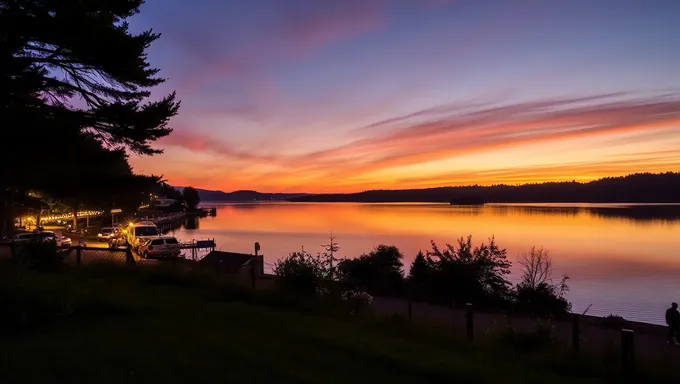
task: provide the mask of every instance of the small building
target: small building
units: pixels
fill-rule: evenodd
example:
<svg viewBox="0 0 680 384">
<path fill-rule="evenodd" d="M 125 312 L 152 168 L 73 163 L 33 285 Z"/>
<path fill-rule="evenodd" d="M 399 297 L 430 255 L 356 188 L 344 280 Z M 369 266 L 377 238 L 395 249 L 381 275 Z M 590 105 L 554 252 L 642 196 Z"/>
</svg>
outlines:
<svg viewBox="0 0 680 384">
<path fill-rule="evenodd" d="M 212 251 L 199 261 L 199 265 L 208 266 L 225 274 L 232 274 L 251 273 L 251 263 L 255 264 L 254 265 L 256 277 L 260 277 L 264 275 L 264 259 L 262 255 L 255 256 L 255 255 L 239 253 L 219 251 Z"/>
</svg>

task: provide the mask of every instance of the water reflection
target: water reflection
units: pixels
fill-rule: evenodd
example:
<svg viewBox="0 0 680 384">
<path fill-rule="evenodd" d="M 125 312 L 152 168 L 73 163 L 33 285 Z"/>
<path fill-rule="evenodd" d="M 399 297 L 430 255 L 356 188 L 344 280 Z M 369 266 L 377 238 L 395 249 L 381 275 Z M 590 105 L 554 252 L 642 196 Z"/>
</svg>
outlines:
<svg viewBox="0 0 680 384">
<path fill-rule="evenodd" d="M 199 229 L 200 224 L 199 226 L 200 221 L 198 216 L 188 216 L 186 219 L 184 226 L 187 230 L 195 230 Z"/>
<path fill-rule="evenodd" d="M 318 252 L 332 230 L 340 245 L 340 257 L 356 257 L 380 243 L 397 245 L 405 255 L 404 263 L 408 265 L 419 251 L 428 249 L 431 239 L 438 243 L 453 242 L 460 236 L 473 235 L 473 242 L 478 243 L 493 235 L 500 245 L 507 248 L 509 258 L 513 260 L 532 245 L 549 248 L 554 260 L 556 277 L 567 273 L 571 278 L 571 291 L 569 296 L 578 312 L 593 303 L 590 313 L 604 315 L 611 313 L 627 314 L 633 319 L 662 322 L 663 311 L 669 302 L 680 299 L 673 296 L 680 291 L 680 254 L 680 205 L 585 205 L 567 204 L 489 205 L 482 207 L 462 207 L 443 204 L 260 203 L 218 205 L 218 216 L 200 219 L 200 228 L 189 223 L 173 233 L 180 239 L 216 238 L 218 249 L 250 253 L 254 242 L 260 243 L 267 262 L 271 263 L 302 247 L 311 252 Z"/>
<path fill-rule="evenodd" d="M 490 208 L 501 211 L 513 210 L 518 211 L 523 214 L 538 214 L 575 216 L 581 214 L 588 214 L 604 218 L 618 219 L 626 219 L 634 221 L 648 221 L 671 222 L 680 220 L 680 205 L 621 205 L 614 204 L 610 205 L 576 206 L 554 205 L 491 205 Z"/>
</svg>

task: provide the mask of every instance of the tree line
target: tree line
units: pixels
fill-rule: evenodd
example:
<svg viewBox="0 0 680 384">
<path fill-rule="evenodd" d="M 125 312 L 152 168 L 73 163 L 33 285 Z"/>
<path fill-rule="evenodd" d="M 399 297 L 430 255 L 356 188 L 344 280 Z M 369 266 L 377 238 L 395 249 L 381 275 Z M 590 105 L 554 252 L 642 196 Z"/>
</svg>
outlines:
<svg viewBox="0 0 680 384">
<path fill-rule="evenodd" d="M 126 20 L 139 12 L 143 0 L 73 0 L 57 1 L 35 0 L 2 0 L 0 4 L 0 121 L 1 128 L 0 173 L 0 233 L 5 234 L 12 229 L 12 219 L 23 209 L 35 208 L 26 196 L 39 196 L 43 201 L 58 200 L 67 205 L 69 210 L 121 208 L 128 211 L 136 209 L 153 191 L 163 187 L 162 176 L 135 174 L 128 162 L 128 154 L 151 155 L 163 152 L 152 144 L 173 131 L 168 121 L 179 112 L 179 103 L 174 93 L 150 99 L 152 89 L 166 80 L 148 63 L 146 51 L 161 35 L 149 30 L 136 34 L 130 31 Z"/>
<path fill-rule="evenodd" d="M 574 181 L 568 182 L 551 182 L 516 185 L 466 186 L 395 190 L 374 190 L 349 194 L 321 194 L 297 197 L 290 200 L 301 202 L 452 202 L 472 199 L 489 203 L 561 202 L 622 203 L 663 203 L 680 202 L 680 173 L 674 172 L 664 173 L 639 173 L 621 177 L 608 177 L 584 183 Z"/>
<path fill-rule="evenodd" d="M 336 255 L 339 247 L 332 237 L 330 244 L 325 245 L 325 251 L 315 255 L 304 251 L 294 252 L 276 263 L 274 269 L 280 288 L 298 296 L 329 296 L 338 295 L 342 292 L 365 292 L 375 296 L 398 297 L 447 306 L 462 306 L 466 303 L 472 303 L 479 308 L 516 311 L 538 315 L 562 315 L 571 311 L 571 305 L 566 298 L 568 276 L 562 276 L 558 283 L 553 282 L 553 262 L 546 249 L 533 247 L 518 257 L 522 275 L 521 282 L 514 286 L 507 280 L 512 264 L 507 257 L 507 251 L 499 246 L 493 237 L 487 242 L 475 246 L 470 235 L 442 247 L 431 241 L 430 249 L 425 252 L 418 252 L 406 273 L 403 262 L 404 254 L 394 245 L 379 245 L 369 252 L 356 258 L 337 260 Z"/>
</svg>

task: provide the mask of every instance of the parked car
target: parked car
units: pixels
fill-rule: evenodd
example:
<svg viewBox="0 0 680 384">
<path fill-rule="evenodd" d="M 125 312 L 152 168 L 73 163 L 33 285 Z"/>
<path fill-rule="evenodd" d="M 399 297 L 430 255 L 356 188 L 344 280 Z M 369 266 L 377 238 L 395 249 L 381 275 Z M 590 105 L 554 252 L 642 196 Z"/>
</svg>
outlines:
<svg viewBox="0 0 680 384">
<path fill-rule="evenodd" d="M 58 246 L 71 246 L 71 239 L 67 237 L 58 235 L 54 232 L 50 231 L 43 231 L 39 232 L 23 232 L 17 234 L 7 242 L 17 244 L 19 245 L 24 244 L 31 242 L 50 241 L 55 241 Z"/>
<path fill-rule="evenodd" d="M 147 240 L 140 246 L 138 252 L 144 258 L 159 257 L 165 257 L 170 256 L 175 257 L 180 255 L 181 251 L 179 242 L 175 237 L 169 236 L 161 236 Z"/>
<path fill-rule="evenodd" d="M 65 236 L 56 234 L 55 232 L 49 231 L 43 231 L 38 234 L 43 241 L 55 241 L 58 247 L 70 247 L 72 244 L 72 239 Z"/>
<path fill-rule="evenodd" d="M 118 227 L 103 227 L 100 231 L 97 236 L 99 242 L 106 241 L 108 242 L 111 239 L 120 236 L 121 232 L 120 228 Z"/>
<path fill-rule="evenodd" d="M 11 243 L 18 244 L 23 244 L 35 241 L 40 241 L 44 238 L 38 233 L 32 232 L 23 232 L 15 235 L 10 241 Z"/>
</svg>

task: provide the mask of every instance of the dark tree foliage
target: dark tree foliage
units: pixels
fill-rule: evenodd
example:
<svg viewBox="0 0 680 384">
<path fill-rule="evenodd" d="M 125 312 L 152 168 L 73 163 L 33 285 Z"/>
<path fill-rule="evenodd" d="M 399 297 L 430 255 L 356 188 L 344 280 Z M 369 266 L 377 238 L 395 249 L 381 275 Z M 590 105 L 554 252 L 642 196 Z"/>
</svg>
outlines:
<svg viewBox="0 0 680 384">
<path fill-rule="evenodd" d="M 200 202 L 199 192 L 194 188 L 190 186 L 184 188 L 183 193 L 183 198 L 185 202 L 190 210 L 195 210 Z"/>
<path fill-rule="evenodd" d="M 183 201 L 184 199 L 183 193 L 178 190 L 174 187 L 170 185 L 165 181 L 160 181 L 153 191 L 159 196 L 180 201 Z"/>
<path fill-rule="evenodd" d="M 411 265 L 407 279 L 408 279 L 409 288 L 414 299 L 419 300 L 426 299 L 427 286 L 430 282 L 432 267 L 432 261 L 428 259 L 422 251 L 419 251 Z"/>
<path fill-rule="evenodd" d="M 5 0 L 0 2 L 0 30 L 4 37 L 0 53 L 2 72 L 0 106 L 9 117 L 21 117 L 32 113 L 41 124 L 36 125 L 47 132 L 66 129 L 89 132 L 110 147 L 118 148 L 125 147 L 139 154 L 152 154 L 161 152 L 151 147 L 152 142 L 169 134 L 171 130 L 166 123 L 177 113 L 179 106 L 174 93 L 155 101 L 146 101 L 150 95 L 149 89 L 163 82 L 157 75 L 160 70 L 150 67 L 145 51 L 160 35 L 150 30 L 131 35 L 126 19 L 139 11 L 142 0 Z M 84 101 L 85 107 L 81 108 L 74 106 L 76 100 Z M 12 128 L 17 129 L 22 120 L 14 120 Z"/>
<path fill-rule="evenodd" d="M 565 294 L 568 289 L 565 277 L 560 284 L 553 285 L 547 282 L 542 282 L 534 286 L 523 284 L 518 284 L 515 290 L 515 297 L 516 309 L 521 312 L 529 313 L 541 316 L 548 315 L 563 315 L 571 310 L 571 304 L 566 298 Z"/>
<path fill-rule="evenodd" d="M 120 178 L 120 171 L 127 174 L 120 185 L 145 186 L 150 178 L 132 178 L 123 151 L 128 150 L 140 154 L 155 154 L 161 151 L 150 146 L 154 141 L 171 133 L 168 120 L 178 112 L 179 104 L 173 93 L 159 99 L 149 100 L 150 89 L 164 81 L 148 63 L 145 51 L 160 35 L 149 30 L 136 35 L 130 32 L 126 19 L 138 12 L 143 0 L 0 0 L 0 189 L 3 207 L 1 231 L 6 231 L 11 220 L 16 198 L 26 189 L 38 189 L 83 203 L 88 192 L 68 193 L 69 186 L 64 186 L 74 165 L 81 187 Z M 135 199 L 136 193 L 129 190 L 117 199 Z M 91 174 L 80 171 L 90 166 L 98 170 Z M 90 143 L 91 138 L 105 145 L 97 147 Z M 90 163 L 83 168 L 74 158 Z"/>
<path fill-rule="evenodd" d="M 409 272 L 408 279 L 411 282 L 415 284 L 422 284 L 426 282 L 428 276 L 429 266 L 428 261 L 426 257 L 421 250 L 419 251 L 411 265 Z"/>
<path fill-rule="evenodd" d="M 134 175 L 127 161 L 127 154 L 122 150 L 108 150 L 102 147 L 101 143 L 93 137 L 88 135 L 82 135 L 71 144 L 78 150 L 65 154 L 62 158 L 68 165 L 68 178 L 64 179 L 62 172 L 48 172 L 37 184 L 35 188 L 51 197 L 65 202 L 75 212 L 85 209 L 108 210 L 115 208 L 122 209 L 127 212 L 134 212 L 140 205 L 152 190 L 160 178 L 153 176 Z"/>
<path fill-rule="evenodd" d="M 507 260 L 506 250 L 499 247 L 495 242 L 494 238 L 489 239 L 489 243 L 473 247 L 472 242 L 472 236 L 465 238 L 460 237 L 455 245 L 447 244 L 445 249 L 441 249 L 432 241 L 432 250 L 427 252 L 427 264 L 429 268 L 427 275 L 429 281 L 427 294 L 433 302 L 449 305 L 453 302 L 460 305 L 470 301 L 480 306 L 496 306 L 503 305 L 509 302 L 511 293 L 511 286 L 506 277 L 510 272 L 511 262 Z"/>
<path fill-rule="evenodd" d="M 304 251 L 299 252 L 293 252 L 284 259 L 277 261 L 274 266 L 274 273 L 278 276 L 277 285 L 285 292 L 308 297 L 316 295 L 329 275 L 329 271 L 320 256 L 314 256 Z"/>
<path fill-rule="evenodd" d="M 338 272 L 340 281 L 357 289 L 362 290 L 377 295 L 386 295 L 399 296 L 404 293 L 403 261 L 403 255 L 397 247 L 388 245 L 378 245 L 374 250 L 355 259 L 348 259 L 341 261 L 338 265 Z"/>
</svg>

